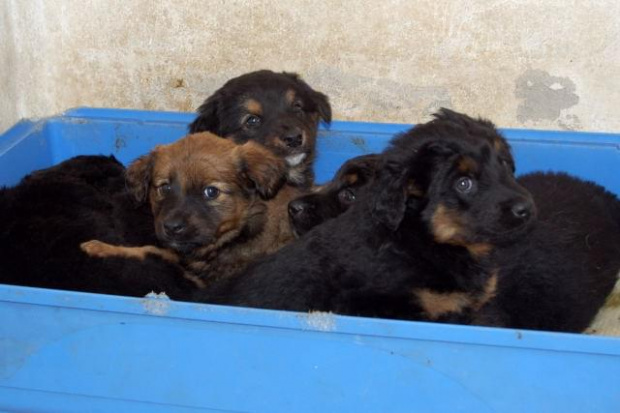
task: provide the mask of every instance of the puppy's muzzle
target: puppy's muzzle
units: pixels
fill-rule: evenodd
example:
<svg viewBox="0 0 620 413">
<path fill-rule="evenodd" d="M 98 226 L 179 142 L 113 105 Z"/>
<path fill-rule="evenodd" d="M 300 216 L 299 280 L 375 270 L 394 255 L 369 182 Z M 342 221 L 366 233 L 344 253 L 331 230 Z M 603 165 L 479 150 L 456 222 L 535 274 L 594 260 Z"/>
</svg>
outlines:
<svg viewBox="0 0 620 413">
<path fill-rule="evenodd" d="M 308 202 L 306 202 L 302 199 L 298 199 L 290 202 L 288 206 L 288 213 L 291 218 L 297 218 L 306 213 L 311 206 Z"/>
<path fill-rule="evenodd" d="M 303 134 L 301 130 L 297 129 L 283 134 L 280 139 L 286 147 L 291 148 L 296 148 L 300 147 L 303 143 Z"/>
<path fill-rule="evenodd" d="M 183 235 L 187 228 L 187 227 L 184 221 L 180 219 L 172 219 L 164 222 L 163 226 L 165 234 L 168 238 L 173 239 L 177 238 Z"/>
</svg>

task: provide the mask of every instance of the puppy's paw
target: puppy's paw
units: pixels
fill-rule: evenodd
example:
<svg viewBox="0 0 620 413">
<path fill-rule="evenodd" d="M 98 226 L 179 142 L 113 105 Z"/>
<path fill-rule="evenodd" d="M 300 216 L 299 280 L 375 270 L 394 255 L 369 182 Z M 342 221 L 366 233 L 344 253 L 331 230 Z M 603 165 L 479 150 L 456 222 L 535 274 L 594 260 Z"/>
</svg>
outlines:
<svg viewBox="0 0 620 413">
<path fill-rule="evenodd" d="M 110 245 L 100 241 L 96 240 L 92 240 L 80 244 L 81 250 L 85 252 L 88 256 L 94 257 L 105 258 L 115 254 L 113 252 L 114 247 Z"/>
</svg>

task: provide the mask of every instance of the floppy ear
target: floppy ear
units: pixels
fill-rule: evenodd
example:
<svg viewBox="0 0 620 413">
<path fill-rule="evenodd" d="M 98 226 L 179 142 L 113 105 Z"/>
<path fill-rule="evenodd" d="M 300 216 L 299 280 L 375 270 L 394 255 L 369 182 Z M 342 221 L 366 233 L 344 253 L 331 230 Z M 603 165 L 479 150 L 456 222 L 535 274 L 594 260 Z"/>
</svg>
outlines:
<svg viewBox="0 0 620 413">
<path fill-rule="evenodd" d="M 214 133 L 218 133 L 219 125 L 218 112 L 220 96 L 219 91 L 206 99 L 204 103 L 197 109 L 198 116 L 189 126 L 189 134 L 206 131 Z"/>
<path fill-rule="evenodd" d="M 320 116 L 326 124 L 330 124 L 332 119 L 332 112 L 328 97 L 324 93 L 314 91 L 313 98 L 318 108 L 318 112 Z"/>
<path fill-rule="evenodd" d="M 438 158 L 443 158 L 453 155 L 454 151 L 449 142 L 441 141 L 429 141 L 416 148 L 411 148 L 412 154 L 404 158 L 400 156 L 395 161 L 386 159 L 378 173 L 378 185 L 379 193 L 376 197 L 372 216 L 392 231 L 398 229 L 407 208 L 417 204 L 425 195 L 432 178 Z"/>
<path fill-rule="evenodd" d="M 380 170 L 376 188 L 379 188 L 379 192 L 376 196 L 372 214 L 374 219 L 384 225 L 392 231 L 397 230 L 405 214 L 407 198 L 407 191 L 406 184 L 408 172 L 408 168 L 403 168 L 400 163 L 392 162 L 385 162 Z"/>
<path fill-rule="evenodd" d="M 141 203 L 146 201 L 151 178 L 154 155 L 150 153 L 139 158 L 130 164 L 125 173 L 126 179 L 126 184 L 128 189 L 134 196 L 137 201 Z"/>
<path fill-rule="evenodd" d="M 380 155 L 376 154 L 368 154 L 349 159 L 338 170 L 334 179 L 336 181 L 345 182 L 349 184 L 363 184 L 375 176 L 379 168 Z"/>
<path fill-rule="evenodd" d="M 247 181 L 248 187 L 256 189 L 262 198 L 269 199 L 275 195 L 285 180 L 287 169 L 285 162 L 282 158 L 274 154 L 261 145 L 253 141 L 248 142 L 235 148 L 238 159 L 238 168 L 243 179 Z"/>
<path fill-rule="evenodd" d="M 330 124 L 332 119 L 332 112 L 328 97 L 324 94 L 313 89 L 303 80 L 302 80 L 298 74 L 291 72 L 282 72 L 283 75 L 287 76 L 304 87 L 309 92 L 312 99 L 317 106 L 317 111 L 322 120 L 327 124 Z"/>
</svg>

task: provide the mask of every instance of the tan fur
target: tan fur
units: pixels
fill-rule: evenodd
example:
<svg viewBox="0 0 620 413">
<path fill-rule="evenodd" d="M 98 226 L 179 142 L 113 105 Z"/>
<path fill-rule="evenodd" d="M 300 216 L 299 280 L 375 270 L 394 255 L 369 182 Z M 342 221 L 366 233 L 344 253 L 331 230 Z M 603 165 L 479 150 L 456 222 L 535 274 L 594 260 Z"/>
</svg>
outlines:
<svg viewBox="0 0 620 413">
<path fill-rule="evenodd" d="M 466 241 L 467 230 L 466 230 L 463 219 L 457 211 L 451 210 L 440 203 L 437 207 L 431 219 L 431 228 L 436 242 L 458 246 L 466 248 L 474 258 L 479 259 L 487 255 L 493 248 L 491 244 L 485 243 L 472 243 Z"/>
<path fill-rule="evenodd" d="M 258 115 L 259 116 L 263 114 L 262 105 L 257 101 L 253 99 L 248 99 L 245 103 L 244 105 L 248 111 L 249 112 L 254 115 Z"/>
<path fill-rule="evenodd" d="M 346 174 L 343 178 L 343 181 L 350 185 L 354 185 L 359 179 L 359 174 L 355 172 L 354 172 Z"/>
<path fill-rule="evenodd" d="M 144 246 L 136 247 L 116 246 L 96 240 L 90 240 L 79 245 L 81 249 L 90 256 L 100 258 L 117 257 L 142 260 L 141 261 L 145 260 L 148 255 L 152 255 L 157 256 L 167 261 L 178 264 L 179 258 L 173 251 L 153 246 Z"/>
<path fill-rule="evenodd" d="M 476 174 L 479 170 L 479 167 L 476 161 L 470 157 L 464 156 L 458 161 L 457 166 L 458 170 L 463 174 L 472 175 Z"/>
<path fill-rule="evenodd" d="M 446 208 L 443 204 L 437 206 L 431 220 L 431 227 L 435 240 L 439 243 L 453 243 L 460 238 L 464 230 L 462 219 L 459 214 Z"/>
<path fill-rule="evenodd" d="M 497 270 L 491 274 L 491 275 L 484 288 L 483 291 L 471 292 L 438 292 L 428 289 L 418 289 L 414 291 L 414 299 L 423 309 L 430 320 L 436 320 L 442 316 L 452 313 L 459 313 L 471 308 L 474 311 L 478 311 L 495 296 L 497 288 Z"/>
</svg>

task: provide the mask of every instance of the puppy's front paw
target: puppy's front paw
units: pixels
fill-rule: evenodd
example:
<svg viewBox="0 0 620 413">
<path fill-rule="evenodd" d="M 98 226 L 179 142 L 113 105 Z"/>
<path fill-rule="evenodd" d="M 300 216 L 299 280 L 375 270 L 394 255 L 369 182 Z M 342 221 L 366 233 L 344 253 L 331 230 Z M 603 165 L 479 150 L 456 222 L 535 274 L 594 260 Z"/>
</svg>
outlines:
<svg viewBox="0 0 620 413">
<path fill-rule="evenodd" d="M 96 240 L 92 240 L 80 244 L 81 250 L 85 252 L 88 256 L 95 257 L 104 258 L 112 255 L 110 249 L 111 251 L 112 246 L 103 242 Z"/>
</svg>

